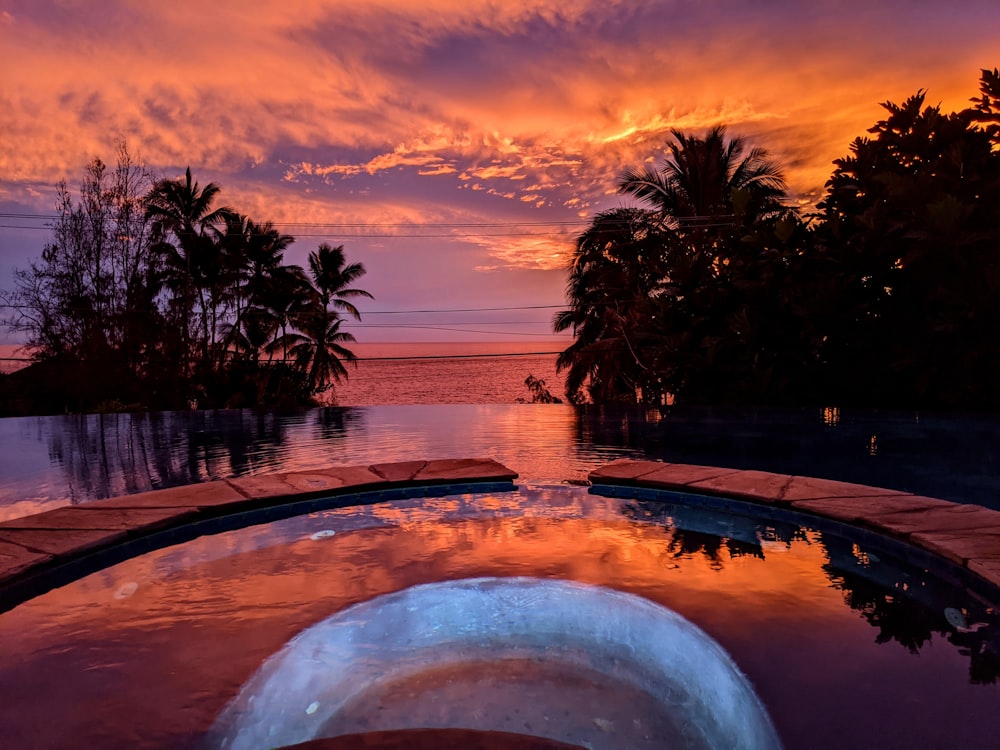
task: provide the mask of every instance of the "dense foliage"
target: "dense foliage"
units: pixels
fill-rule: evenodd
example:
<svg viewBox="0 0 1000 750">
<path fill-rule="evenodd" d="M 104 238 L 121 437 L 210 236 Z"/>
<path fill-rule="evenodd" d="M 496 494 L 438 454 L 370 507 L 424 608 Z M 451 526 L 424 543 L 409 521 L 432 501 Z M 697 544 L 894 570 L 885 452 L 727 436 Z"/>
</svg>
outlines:
<svg viewBox="0 0 1000 750">
<path fill-rule="evenodd" d="M 15 289 L 5 297 L 13 314 L 7 325 L 23 333 L 35 364 L 4 379 L 7 413 L 97 409 L 288 405 L 310 403 L 348 374 L 343 363 L 356 359 L 344 345 L 355 339 L 340 328 L 343 313 L 360 320 L 360 313 L 350 300 L 371 295 L 353 286 L 366 272 L 360 263 L 348 263 L 342 247 L 321 246 L 309 255 L 308 270 L 284 263 L 284 253 L 294 240 L 267 222 L 258 222 L 217 203 L 220 188 L 212 183 L 200 187 L 188 170 L 183 178 L 154 180 L 142 166 L 135 163 L 123 142 L 113 171 L 96 158 L 86 169 L 76 202 L 65 184 L 59 186 L 59 205 L 52 238 L 39 260 L 15 273 Z"/>
<path fill-rule="evenodd" d="M 901 104 L 884 103 L 888 116 L 851 144 L 849 156 L 837 160 L 818 214 L 804 218 L 790 206 L 780 171 L 762 149 L 750 149 L 719 127 L 699 138 L 678 132 L 657 167 L 626 171 L 618 189 L 641 203 L 601 213 L 578 239 L 568 285 L 569 308 L 555 316 L 555 330 L 573 329 L 575 341 L 560 355 L 559 368 L 567 370 L 567 395 L 578 400 L 665 402 L 837 403 L 984 409 L 1000 407 L 994 384 L 1000 379 L 1000 211 L 1000 74 L 984 69 L 974 107 L 950 115 L 925 104 L 923 91 Z"/>
</svg>

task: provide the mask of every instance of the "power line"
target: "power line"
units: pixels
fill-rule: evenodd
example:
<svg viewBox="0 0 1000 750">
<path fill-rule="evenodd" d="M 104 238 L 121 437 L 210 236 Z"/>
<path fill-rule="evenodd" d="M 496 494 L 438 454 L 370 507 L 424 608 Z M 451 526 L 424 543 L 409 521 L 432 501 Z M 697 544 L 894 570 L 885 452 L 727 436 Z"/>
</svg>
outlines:
<svg viewBox="0 0 1000 750">
<path fill-rule="evenodd" d="M 412 329 L 435 330 L 468 333 L 478 333 L 494 335 L 529 336 L 536 336 L 553 337 L 555 334 L 547 333 L 535 333 L 511 331 L 489 331 L 472 329 L 413 324 L 354 324 L 353 327 L 362 328 L 401 328 Z M 471 325 L 482 325 L 480 324 L 468 324 Z"/>
<path fill-rule="evenodd" d="M 403 310 L 377 310 L 373 311 L 363 310 L 359 311 L 364 315 L 386 315 L 427 313 L 429 314 L 467 312 L 505 311 L 549 309 L 566 309 L 567 303 L 559 305 L 537 305 L 460 308 L 421 309 Z M 34 309 L 29 305 L 18 305 L 6 303 L 0 303 L 0 308 L 13 309 Z"/>
<path fill-rule="evenodd" d="M 560 309 L 567 306 L 563 304 L 561 305 L 537 305 L 513 306 L 462 308 L 418 309 L 409 310 L 383 311 L 362 311 L 364 315 L 384 314 L 438 313 L 465 312 L 503 311 L 522 310 L 549 309 Z"/>
<path fill-rule="evenodd" d="M 298 226 L 316 228 L 340 228 L 397 227 L 466 228 L 478 228 L 520 226 L 572 226 L 589 223 L 582 219 L 569 220 L 511 221 L 477 222 L 317 222 L 275 221 L 270 223 L 273 227 L 286 226 Z M 56 220 L 62 218 L 60 214 L 18 213 L 11 212 L 0 212 L 0 219 Z"/>
</svg>

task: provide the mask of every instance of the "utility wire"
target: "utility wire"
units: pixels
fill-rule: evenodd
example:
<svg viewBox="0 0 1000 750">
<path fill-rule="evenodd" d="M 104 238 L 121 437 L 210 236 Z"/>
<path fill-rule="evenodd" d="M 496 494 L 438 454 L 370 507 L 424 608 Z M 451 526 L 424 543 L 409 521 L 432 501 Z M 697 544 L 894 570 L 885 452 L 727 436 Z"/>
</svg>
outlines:
<svg viewBox="0 0 1000 750">
<path fill-rule="evenodd" d="M 356 324 L 355 327 L 360 328 L 398 328 L 415 329 L 447 331 L 469 333 L 478 333 L 494 335 L 527 336 L 541 336 L 552 338 L 555 334 L 547 333 L 536 333 L 512 331 L 489 331 L 472 329 L 413 324 L 399 324 L 395 325 L 381 324 Z M 468 324 L 471 325 L 482 325 L 480 324 Z"/>
<path fill-rule="evenodd" d="M 432 313 L 437 314 L 442 313 L 501 311 L 547 309 L 561 309 L 566 308 L 568 304 L 558 305 L 499 306 L 493 307 L 421 309 L 403 310 L 377 310 L 373 311 L 361 310 L 362 315 L 384 315 Z M 0 308 L 13 309 L 33 309 L 33 306 L 4 303 L 0 303 Z M 293 315 L 301 315 L 306 313 L 298 313 Z"/>
</svg>

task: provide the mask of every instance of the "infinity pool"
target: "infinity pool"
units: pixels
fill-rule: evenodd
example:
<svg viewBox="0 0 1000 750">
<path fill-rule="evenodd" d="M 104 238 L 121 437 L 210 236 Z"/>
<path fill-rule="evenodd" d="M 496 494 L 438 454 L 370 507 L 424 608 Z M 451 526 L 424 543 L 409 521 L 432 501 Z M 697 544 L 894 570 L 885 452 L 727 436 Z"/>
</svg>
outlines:
<svg viewBox="0 0 1000 750">
<path fill-rule="evenodd" d="M 300 737 L 422 727 L 478 729 L 544 737 L 584 748 L 707 747 L 733 725 L 773 732 L 784 747 L 985 747 L 995 743 L 1000 699 L 1000 621 L 993 595 L 970 591 L 959 573 L 916 550 L 831 522 L 719 500 L 647 492 L 643 500 L 602 496 L 579 486 L 527 485 L 517 490 L 404 500 L 326 511 L 201 538 L 120 563 L 0 614 L 0 720 L 6 745 L 21 748 L 136 748 L 280 746 Z M 263 719 L 276 741 L 255 746 L 247 728 Z M 721 700 L 736 707 L 722 729 L 711 723 Z"/>
</svg>

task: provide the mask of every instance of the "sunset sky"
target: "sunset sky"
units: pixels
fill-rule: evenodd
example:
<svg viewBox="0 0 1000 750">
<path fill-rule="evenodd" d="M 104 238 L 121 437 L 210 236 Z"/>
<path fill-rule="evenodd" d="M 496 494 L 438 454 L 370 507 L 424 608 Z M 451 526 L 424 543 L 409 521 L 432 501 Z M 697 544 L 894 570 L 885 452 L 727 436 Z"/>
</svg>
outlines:
<svg viewBox="0 0 1000 750">
<path fill-rule="evenodd" d="M 285 260 L 298 263 L 322 241 L 340 244 L 369 270 L 362 285 L 377 297 L 360 307 L 371 313 L 353 330 L 360 341 L 545 339 L 555 306 L 564 303 L 565 271 L 574 238 L 596 211 L 622 204 L 613 187 L 620 170 L 660 154 L 672 127 L 695 133 L 722 122 L 783 162 L 794 197 L 807 207 L 818 199 L 834 159 L 881 116 L 880 101 L 901 101 L 922 88 L 948 111 L 963 108 L 976 91 L 981 68 L 1000 66 L 1000 2 L 968 0 L 952 4 L 919 0 L 548 0 L 171 0 L 0 0 L 0 215 L 0 288 L 10 288 L 12 271 L 38 255 L 48 236 L 40 220 L 9 214 L 53 214 L 55 182 L 77 183 L 90 157 L 113 161 L 115 138 L 122 135 L 158 176 L 176 177 L 190 164 L 196 180 L 220 184 L 223 203 L 299 237 Z M 525 306 L 544 309 L 388 315 L 392 311 Z M 493 332 L 487 334 L 378 326 L 401 323 Z"/>
</svg>

